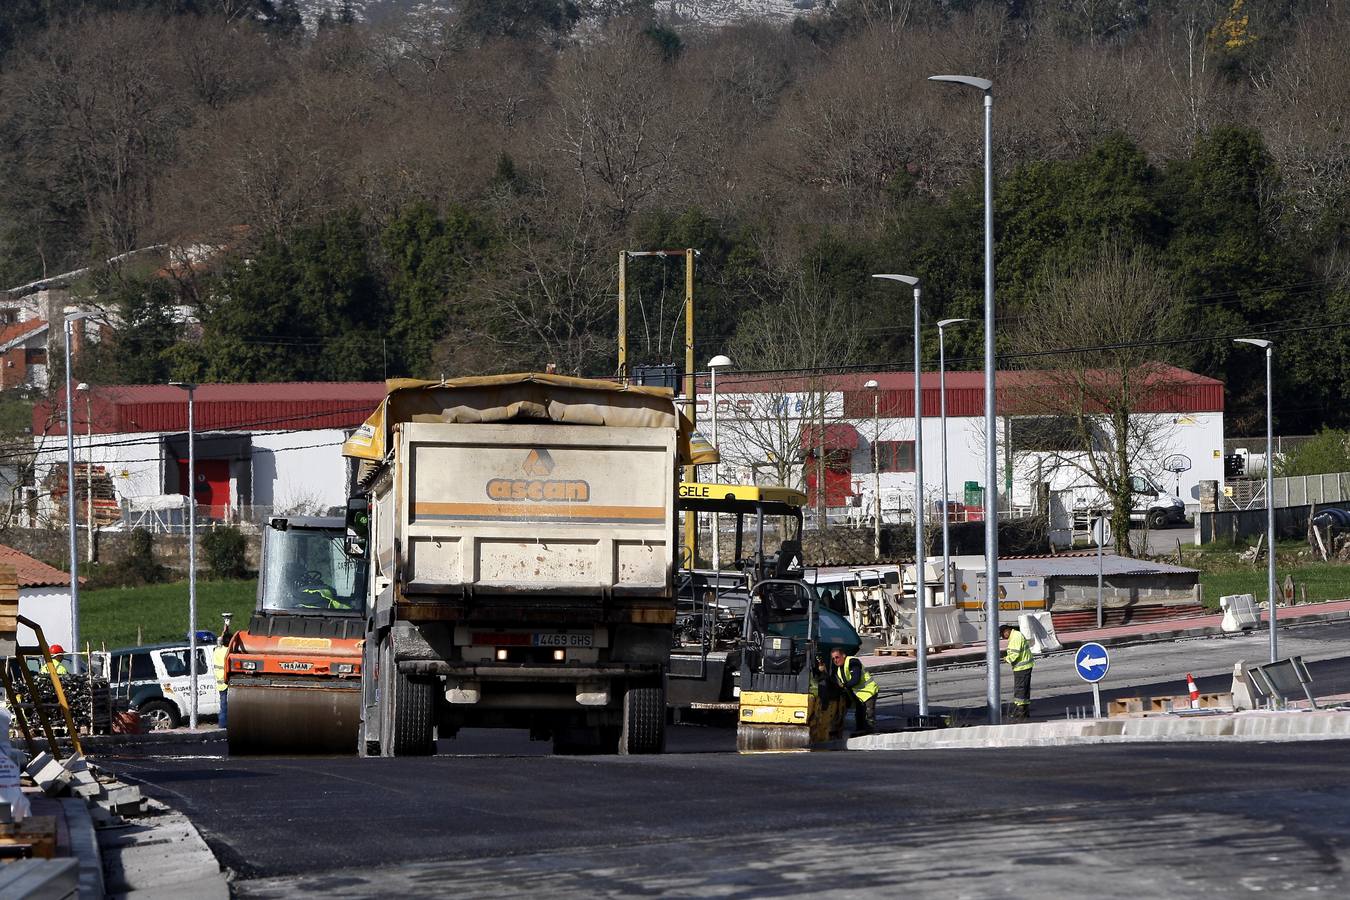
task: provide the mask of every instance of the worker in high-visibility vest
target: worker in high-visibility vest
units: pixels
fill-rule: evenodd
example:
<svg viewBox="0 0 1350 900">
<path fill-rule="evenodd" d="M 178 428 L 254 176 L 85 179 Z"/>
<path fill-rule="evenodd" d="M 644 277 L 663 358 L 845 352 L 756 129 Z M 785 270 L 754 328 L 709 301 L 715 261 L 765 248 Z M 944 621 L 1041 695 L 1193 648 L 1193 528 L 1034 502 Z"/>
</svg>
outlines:
<svg viewBox="0 0 1350 900">
<path fill-rule="evenodd" d="M 1007 640 L 1007 646 L 1004 658 L 1011 666 L 1014 680 L 1013 701 L 1013 709 L 1009 719 L 1028 719 L 1030 712 L 1030 699 L 1031 679 L 1034 662 L 1030 643 L 1020 630 L 1008 624 L 1002 624 L 999 629 L 1001 637 Z"/>
<path fill-rule="evenodd" d="M 854 736 L 868 734 L 875 730 L 875 709 L 878 686 L 859 659 L 846 655 L 842 649 L 834 648 L 831 653 L 834 679 L 852 701 L 855 719 Z"/>
<path fill-rule="evenodd" d="M 49 648 L 53 658 L 53 662 L 57 676 L 68 675 L 68 669 L 59 657 L 65 652 L 63 647 L 58 644 L 53 644 Z"/>
<path fill-rule="evenodd" d="M 213 650 L 213 669 L 219 700 L 218 727 L 227 728 L 227 662 L 228 646 L 230 635 L 227 629 L 222 631 Z"/>
</svg>

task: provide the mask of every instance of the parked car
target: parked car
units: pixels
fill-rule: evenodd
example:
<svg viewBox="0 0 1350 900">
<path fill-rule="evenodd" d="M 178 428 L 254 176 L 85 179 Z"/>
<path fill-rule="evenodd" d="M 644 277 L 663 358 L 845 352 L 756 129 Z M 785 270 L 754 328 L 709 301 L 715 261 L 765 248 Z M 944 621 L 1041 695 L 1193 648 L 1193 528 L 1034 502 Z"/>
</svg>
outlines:
<svg viewBox="0 0 1350 900">
<path fill-rule="evenodd" d="M 155 731 L 178 727 L 190 719 L 191 674 L 188 665 L 190 647 L 181 643 L 119 649 L 93 656 L 94 672 L 108 678 L 115 696 L 127 699 L 130 708 L 140 713 Z M 197 687 L 199 716 L 213 717 L 219 714 L 219 699 L 211 658 L 211 646 L 199 644 L 197 650 Z"/>
</svg>

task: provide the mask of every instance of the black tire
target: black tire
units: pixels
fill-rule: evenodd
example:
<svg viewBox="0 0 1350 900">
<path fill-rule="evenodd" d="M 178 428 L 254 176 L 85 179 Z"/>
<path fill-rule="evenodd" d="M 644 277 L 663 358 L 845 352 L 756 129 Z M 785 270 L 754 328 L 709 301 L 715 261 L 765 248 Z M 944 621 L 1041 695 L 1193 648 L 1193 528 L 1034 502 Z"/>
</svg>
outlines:
<svg viewBox="0 0 1350 900">
<path fill-rule="evenodd" d="M 387 642 L 381 649 L 381 674 L 383 681 L 381 703 L 381 756 L 425 756 L 434 753 L 434 743 L 432 734 L 434 701 L 433 686 L 431 682 L 414 678 L 398 671 L 391 646 Z"/>
<path fill-rule="evenodd" d="M 152 700 L 141 705 L 137 711 L 151 731 L 160 731 L 179 728 L 181 724 L 181 717 L 176 707 L 170 702 L 166 700 Z"/>
<path fill-rule="evenodd" d="M 651 754 L 660 753 L 664 750 L 666 709 L 664 686 L 632 686 L 625 691 L 623 702 L 622 724 L 618 744 L 618 752 L 622 755 Z"/>
<path fill-rule="evenodd" d="M 1162 529 L 1167 525 L 1168 519 L 1167 513 L 1162 510 L 1151 510 L 1146 517 L 1146 521 L 1147 527 L 1151 530 L 1158 530 Z"/>
</svg>

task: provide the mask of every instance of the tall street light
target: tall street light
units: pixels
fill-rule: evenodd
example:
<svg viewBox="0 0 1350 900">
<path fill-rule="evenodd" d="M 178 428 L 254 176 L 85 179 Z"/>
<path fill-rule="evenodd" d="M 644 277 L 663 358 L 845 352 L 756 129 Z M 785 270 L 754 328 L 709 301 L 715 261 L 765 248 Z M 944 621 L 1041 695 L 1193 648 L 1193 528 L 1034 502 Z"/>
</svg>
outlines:
<svg viewBox="0 0 1350 900">
<path fill-rule="evenodd" d="M 195 526 L 196 512 L 195 485 L 194 406 L 194 395 L 198 385 L 190 382 L 170 382 L 171 386 L 187 391 L 188 480 L 187 492 L 188 496 L 189 544 L 189 635 L 190 707 L 190 728 L 194 730 L 198 727 L 197 604 L 196 599 Z"/>
<path fill-rule="evenodd" d="M 72 370 L 71 346 L 74 322 L 95 316 L 94 312 L 76 312 L 64 316 L 64 346 L 67 456 L 67 488 L 70 567 L 70 598 L 71 652 L 78 652 L 79 642 L 79 591 L 74 470 L 74 442 Z"/>
<path fill-rule="evenodd" d="M 971 321 L 965 318 L 950 318 L 941 320 L 937 323 L 939 338 L 939 378 L 941 438 L 940 443 L 941 482 L 943 519 L 942 526 L 943 568 L 943 604 L 952 604 L 951 594 L 950 575 L 951 568 L 949 535 L 950 506 L 948 478 L 947 435 L 945 385 L 945 329 L 950 326 Z"/>
<path fill-rule="evenodd" d="M 716 378 L 718 369 L 730 367 L 732 363 L 728 356 L 720 354 L 713 357 L 708 363 L 710 374 L 711 438 L 712 445 L 717 453 L 717 461 L 714 465 L 714 483 L 720 483 L 720 449 L 717 436 L 717 387 Z M 713 564 L 714 572 L 720 572 L 720 515 L 714 511 L 713 516 Z M 714 578 L 715 592 L 720 584 L 720 578 Z"/>
<path fill-rule="evenodd" d="M 1276 606 L 1276 562 L 1274 545 L 1276 538 L 1273 497 L 1273 420 L 1272 379 L 1273 346 L 1270 340 L 1251 338 L 1241 338 L 1234 341 L 1265 349 L 1266 360 L 1266 466 L 1267 552 L 1268 564 L 1267 568 L 1269 620 L 1269 645 L 1270 663 L 1277 661 Z"/>
<path fill-rule="evenodd" d="M 931 75 L 929 81 L 953 83 L 972 87 L 984 93 L 984 124 L 985 162 L 984 170 L 985 235 L 985 356 L 984 363 L 986 483 L 985 488 L 986 636 L 987 700 L 989 724 L 1000 724 L 1001 711 L 999 643 L 997 497 L 997 446 L 995 410 L 994 254 L 993 213 L 992 118 L 993 105 L 992 82 L 982 78 L 959 75 Z"/>
<path fill-rule="evenodd" d="M 914 511 L 916 576 L 916 671 L 919 714 L 923 716 L 928 714 L 926 623 L 926 549 L 924 537 L 924 502 L 922 446 L 921 321 L 921 296 L 920 279 L 913 275 L 879 274 L 872 277 L 902 282 L 913 288 L 914 372 L 914 460 L 915 478 Z"/>
<path fill-rule="evenodd" d="M 93 453 L 92 434 L 92 421 L 90 387 L 86 382 L 80 382 L 76 387 L 76 391 L 83 394 L 86 402 L 87 449 L 86 456 L 86 514 L 87 536 L 87 560 L 92 566 L 95 550 L 93 508 L 92 485 L 92 457 Z"/>
<path fill-rule="evenodd" d="M 872 392 L 874 411 L 874 428 L 872 438 L 873 459 L 872 464 L 874 475 L 874 499 L 873 503 L 874 525 L 874 560 L 879 560 L 881 553 L 881 511 L 879 453 L 879 383 L 874 379 L 869 379 L 862 387 Z"/>
</svg>

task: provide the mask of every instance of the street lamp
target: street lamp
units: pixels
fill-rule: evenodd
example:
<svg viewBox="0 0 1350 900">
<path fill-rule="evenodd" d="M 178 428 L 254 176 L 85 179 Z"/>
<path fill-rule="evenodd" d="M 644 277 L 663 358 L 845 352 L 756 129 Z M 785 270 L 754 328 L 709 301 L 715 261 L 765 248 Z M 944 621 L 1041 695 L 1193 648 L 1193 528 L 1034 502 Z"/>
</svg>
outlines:
<svg viewBox="0 0 1350 900">
<path fill-rule="evenodd" d="M 195 527 L 196 511 L 195 488 L 194 407 L 194 393 L 199 385 L 189 382 L 169 382 L 170 385 L 187 391 L 188 478 L 187 494 L 189 499 L 187 505 L 189 525 L 189 640 L 190 702 L 190 729 L 195 730 L 198 726 L 197 635 L 196 574 L 195 553 Z"/>
<path fill-rule="evenodd" d="M 924 537 L 924 506 L 922 444 L 921 324 L 921 296 L 920 279 L 916 276 L 892 274 L 877 274 L 872 277 L 902 282 L 913 288 L 914 372 L 914 461 L 915 477 L 914 510 L 916 584 L 916 642 L 918 710 L 921 717 L 928 714 L 926 623 L 926 549 Z"/>
<path fill-rule="evenodd" d="M 717 441 L 717 391 L 716 378 L 718 369 L 729 367 L 733 364 L 728 356 L 720 354 L 713 357 L 708 363 L 710 374 L 711 434 L 711 441 L 717 454 L 717 461 L 714 465 L 714 483 L 720 483 L 720 448 Z M 713 512 L 713 567 L 715 572 L 720 572 L 720 514 Z M 715 579 L 715 588 L 720 583 L 720 579 Z"/>
<path fill-rule="evenodd" d="M 67 458 L 67 495 L 69 535 L 71 648 L 72 652 L 78 652 L 79 640 L 79 593 L 74 472 L 74 434 L 72 394 L 72 365 L 71 346 L 74 322 L 91 317 L 96 313 L 86 311 L 67 314 L 64 318 L 64 345 Z"/>
<path fill-rule="evenodd" d="M 986 483 L 985 492 L 986 634 L 987 702 L 990 725 L 1001 722 L 1001 698 L 999 680 L 999 643 L 997 497 L 997 458 L 995 404 L 994 261 L 992 134 L 992 81 L 982 78 L 958 75 L 934 75 L 927 80 L 965 85 L 984 92 L 984 122 L 985 164 L 984 168 L 985 242 L 985 302 L 984 306 L 985 344 L 984 372 Z"/>
<path fill-rule="evenodd" d="M 879 457 L 879 383 L 873 379 L 869 379 L 862 387 L 872 392 L 874 411 L 874 427 L 872 439 L 874 483 L 874 500 L 873 504 L 874 522 L 874 560 L 880 560 L 881 534 L 881 509 Z"/>
<path fill-rule="evenodd" d="M 942 542 L 943 552 L 943 595 L 945 604 L 951 604 L 949 527 L 950 521 L 948 475 L 946 409 L 945 394 L 945 329 L 950 326 L 971 320 L 964 318 L 949 318 L 938 321 L 939 345 L 940 429 L 941 434 L 940 447 L 941 487 L 943 502 Z"/>
<path fill-rule="evenodd" d="M 1265 349 L 1266 360 L 1266 468 L 1267 550 L 1268 564 L 1267 568 L 1269 620 L 1269 651 L 1271 664 L 1277 660 L 1276 609 L 1276 564 L 1274 544 L 1276 537 L 1273 498 L 1273 421 L 1272 376 L 1273 346 L 1270 340 L 1251 338 L 1239 338 L 1234 341 Z"/>
<path fill-rule="evenodd" d="M 86 459 L 86 514 L 87 536 L 87 561 L 93 563 L 95 550 L 93 508 L 92 485 L 92 457 L 93 453 L 92 434 L 92 421 L 90 387 L 86 382 L 80 382 L 76 387 L 76 391 L 84 394 L 86 402 L 87 448 Z"/>
</svg>

